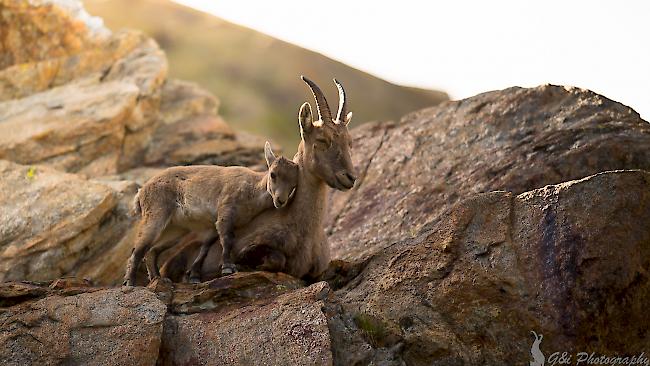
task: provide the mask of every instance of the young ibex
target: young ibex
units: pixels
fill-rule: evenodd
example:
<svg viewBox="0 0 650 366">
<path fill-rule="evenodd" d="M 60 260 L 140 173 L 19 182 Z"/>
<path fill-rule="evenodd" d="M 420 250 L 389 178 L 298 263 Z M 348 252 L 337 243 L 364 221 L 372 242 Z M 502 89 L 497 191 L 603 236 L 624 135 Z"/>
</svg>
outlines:
<svg viewBox="0 0 650 366">
<path fill-rule="evenodd" d="M 264 264 L 265 269 L 285 272 L 296 277 L 317 276 L 326 268 L 329 262 L 329 249 L 323 229 L 323 220 L 326 212 L 327 196 L 327 186 L 343 191 L 351 189 L 356 182 L 356 174 L 350 156 L 350 138 L 347 126 L 352 116 L 347 110 L 347 102 L 343 87 L 335 80 L 339 93 L 339 106 L 337 115 L 333 117 L 323 94 L 316 84 L 306 78 L 302 78 L 310 88 L 315 98 L 319 119 L 313 122 L 311 106 L 307 103 L 302 104 L 299 114 L 301 141 L 293 161 L 299 165 L 298 182 L 296 192 L 291 204 L 282 210 L 266 210 L 246 225 L 236 229 L 233 253 L 235 262 L 252 266 Z M 203 279 L 217 276 L 221 260 L 221 252 L 215 244 L 210 250 L 201 271 Z M 169 263 L 173 263 L 175 258 L 171 258 Z"/>
<path fill-rule="evenodd" d="M 134 212 L 141 215 L 134 251 L 128 261 L 125 277 L 125 284 L 133 286 L 135 282 L 137 267 L 144 257 L 150 280 L 160 276 L 157 259 L 160 252 L 175 244 L 181 236 L 191 231 L 198 232 L 203 242 L 201 252 L 195 261 L 195 267 L 199 268 L 211 244 L 218 238 L 222 250 L 223 260 L 222 272 L 227 275 L 235 270 L 231 257 L 231 253 L 234 229 L 247 223 L 261 212 L 273 206 L 280 208 L 285 207 L 294 194 L 298 180 L 298 165 L 283 157 L 275 158 L 268 141 L 265 146 L 265 156 L 269 170 L 265 173 L 256 172 L 244 167 L 196 166 L 175 167 L 169 168 L 149 180 L 139 191 L 134 199 Z M 190 275 L 192 281 L 198 280 L 198 275 L 194 273 Z"/>
</svg>

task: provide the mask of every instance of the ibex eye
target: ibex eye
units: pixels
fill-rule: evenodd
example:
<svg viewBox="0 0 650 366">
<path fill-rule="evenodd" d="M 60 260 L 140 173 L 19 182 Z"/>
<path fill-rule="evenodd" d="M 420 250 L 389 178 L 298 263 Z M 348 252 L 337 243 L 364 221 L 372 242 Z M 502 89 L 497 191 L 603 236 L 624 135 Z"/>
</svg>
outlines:
<svg viewBox="0 0 650 366">
<path fill-rule="evenodd" d="M 272 172 L 271 172 L 270 176 L 272 180 L 275 180 L 276 178 L 276 174 Z"/>
</svg>

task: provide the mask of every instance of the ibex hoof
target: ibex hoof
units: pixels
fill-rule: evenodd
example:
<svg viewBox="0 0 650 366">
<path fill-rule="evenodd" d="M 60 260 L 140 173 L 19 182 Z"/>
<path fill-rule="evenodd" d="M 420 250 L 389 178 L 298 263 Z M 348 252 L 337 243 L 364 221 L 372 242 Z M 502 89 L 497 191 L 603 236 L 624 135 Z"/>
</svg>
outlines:
<svg viewBox="0 0 650 366">
<path fill-rule="evenodd" d="M 233 264 L 223 264 L 221 274 L 224 275 L 229 275 L 234 273 L 237 272 L 236 266 Z"/>
<path fill-rule="evenodd" d="M 201 283 L 201 279 L 197 277 L 190 277 L 189 279 L 189 283 L 196 284 Z"/>
</svg>

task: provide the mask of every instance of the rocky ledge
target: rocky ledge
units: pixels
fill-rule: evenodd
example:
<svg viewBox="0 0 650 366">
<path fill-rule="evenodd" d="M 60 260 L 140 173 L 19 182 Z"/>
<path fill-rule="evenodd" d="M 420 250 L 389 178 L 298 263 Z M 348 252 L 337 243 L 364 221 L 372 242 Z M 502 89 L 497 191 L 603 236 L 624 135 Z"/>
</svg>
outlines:
<svg viewBox="0 0 650 366">
<path fill-rule="evenodd" d="M 650 228 L 640 223 L 650 222 L 650 173 L 638 170 L 603 172 L 583 179 L 547 186 L 517 195 L 503 191 L 479 194 L 453 205 L 434 226 L 411 238 L 397 242 L 356 263 L 335 261 L 323 281 L 308 285 L 287 275 L 262 272 L 239 273 L 196 285 L 155 281 L 147 287 L 94 288 L 85 280 L 63 279 L 48 283 L 8 282 L 0 285 L 0 362 L 9 365 L 42 364 L 165 364 L 240 365 L 244 364 L 353 365 L 370 364 L 393 365 L 523 364 L 528 358 L 532 330 L 544 335 L 544 352 L 583 350 L 605 354 L 638 354 L 648 348 L 648 320 L 644 309 L 650 298 L 647 270 L 650 263 Z"/>
</svg>

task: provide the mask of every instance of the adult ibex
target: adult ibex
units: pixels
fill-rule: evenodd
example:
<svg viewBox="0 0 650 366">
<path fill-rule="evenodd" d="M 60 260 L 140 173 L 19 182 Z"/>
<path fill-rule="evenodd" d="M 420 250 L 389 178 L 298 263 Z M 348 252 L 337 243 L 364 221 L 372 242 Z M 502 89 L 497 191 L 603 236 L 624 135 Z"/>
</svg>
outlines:
<svg viewBox="0 0 650 366">
<path fill-rule="evenodd" d="M 125 284 L 134 286 L 137 268 L 144 256 L 150 280 L 160 275 L 157 264 L 158 253 L 177 243 L 179 238 L 191 231 L 198 232 L 203 242 L 201 252 L 195 260 L 197 268 L 207 253 L 208 249 L 218 236 L 223 258 L 223 270 L 225 274 L 232 273 L 234 269 L 230 257 L 234 228 L 245 224 L 261 212 L 271 207 L 282 208 L 287 204 L 295 191 L 298 178 L 298 165 L 282 157 L 276 158 L 267 142 L 265 146 L 265 155 L 269 169 L 267 173 L 259 173 L 243 167 L 195 166 L 177 167 L 168 168 L 148 181 L 134 198 L 134 213 L 141 216 L 134 250 L 128 262 L 125 277 Z"/>
<path fill-rule="evenodd" d="M 339 82 L 334 79 L 339 93 L 339 107 L 336 116 L 332 116 L 326 99 L 319 87 L 309 79 L 302 77 L 313 93 L 319 118 L 313 122 L 311 105 L 306 102 L 300 107 L 299 120 L 301 139 L 296 155 L 293 160 L 299 167 L 297 188 L 292 203 L 282 210 L 266 210 L 246 225 L 236 230 L 233 253 L 235 262 L 252 266 L 264 264 L 264 269 L 285 272 L 296 277 L 317 276 L 327 267 L 330 257 L 329 249 L 323 229 L 323 220 L 326 212 L 327 196 L 327 186 L 344 191 L 353 187 L 357 178 L 350 156 L 350 138 L 347 126 L 353 114 L 348 113 L 345 91 Z M 205 280 L 218 275 L 221 262 L 221 252 L 215 244 L 210 250 L 201 271 Z"/>
</svg>

